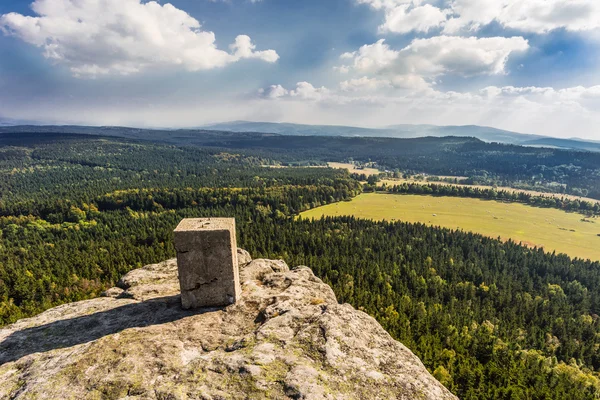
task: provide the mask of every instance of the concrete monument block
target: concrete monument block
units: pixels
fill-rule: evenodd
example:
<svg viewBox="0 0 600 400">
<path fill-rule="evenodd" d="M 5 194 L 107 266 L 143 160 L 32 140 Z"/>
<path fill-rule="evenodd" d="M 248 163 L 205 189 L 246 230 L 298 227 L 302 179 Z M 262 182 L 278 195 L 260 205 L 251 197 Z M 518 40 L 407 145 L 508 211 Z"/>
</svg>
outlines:
<svg viewBox="0 0 600 400">
<path fill-rule="evenodd" d="M 174 231 L 175 246 L 177 251 L 177 259 L 182 305 L 185 309 L 216 306 L 225 306 L 235 303 L 241 297 L 241 287 L 239 281 L 239 270 L 237 258 L 237 248 L 235 228 L 235 218 L 199 218 L 199 219 L 183 219 Z"/>
</svg>

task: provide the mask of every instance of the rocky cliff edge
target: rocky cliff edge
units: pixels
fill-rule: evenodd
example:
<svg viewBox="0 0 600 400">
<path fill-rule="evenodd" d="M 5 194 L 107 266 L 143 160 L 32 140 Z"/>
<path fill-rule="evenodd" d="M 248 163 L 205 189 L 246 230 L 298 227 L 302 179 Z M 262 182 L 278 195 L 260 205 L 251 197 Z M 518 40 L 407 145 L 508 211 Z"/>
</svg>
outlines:
<svg viewBox="0 0 600 400">
<path fill-rule="evenodd" d="M 456 399 L 453 395 L 431 376 L 416 356 L 389 335 L 373 318 L 349 305 L 338 304 L 333 291 L 306 267 L 291 269 L 282 261 L 252 260 L 244 250 L 238 250 L 243 296 L 241 301 L 230 307 L 185 311 L 180 306 L 176 259 L 132 271 L 122 278 L 118 288 L 112 288 L 101 298 L 59 306 L 32 318 L 22 320 L 0 330 L 0 398 L 9 399 L 372 399 Z"/>
</svg>

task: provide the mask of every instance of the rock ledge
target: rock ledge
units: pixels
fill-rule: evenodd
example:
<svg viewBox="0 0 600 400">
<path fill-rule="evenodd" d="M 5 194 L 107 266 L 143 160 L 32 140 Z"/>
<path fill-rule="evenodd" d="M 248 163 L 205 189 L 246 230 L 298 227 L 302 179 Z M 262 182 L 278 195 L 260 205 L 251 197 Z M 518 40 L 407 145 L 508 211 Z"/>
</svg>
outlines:
<svg viewBox="0 0 600 400">
<path fill-rule="evenodd" d="M 283 261 L 253 260 L 242 250 L 238 250 L 243 294 L 241 301 L 229 307 L 186 311 L 181 309 L 176 261 L 171 260 L 132 271 L 122 278 L 118 286 L 105 292 L 105 297 L 60 306 L 0 330 L 0 399 L 264 399 L 452 399 L 456 398 L 428 373 L 418 358 L 400 343 L 392 339 L 374 319 L 348 305 L 339 305 L 332 290 L 304 266 L 290 270 Z"/>
</svg>

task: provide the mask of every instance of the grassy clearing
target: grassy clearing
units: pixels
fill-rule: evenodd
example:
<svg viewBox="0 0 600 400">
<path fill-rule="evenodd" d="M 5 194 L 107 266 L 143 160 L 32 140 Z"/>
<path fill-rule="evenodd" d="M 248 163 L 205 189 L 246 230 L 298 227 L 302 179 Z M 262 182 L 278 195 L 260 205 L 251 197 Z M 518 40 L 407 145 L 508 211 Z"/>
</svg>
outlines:
<svg viewBox="0 0 600 400">
<path fill-rule="evenodd" d="M 319 218 L 324 215 L 331 216 L 353 215 L 360 218 L 379 220 L 417 222 L 454 229 L 460 229 L 506 240 L 510 239 L 531 246 L 543 247 L 547 251 L 554 251 L 585 259 L 600 260 L 600 219 L 584 219 L 579 213 L 568 213 L 555 209 L 538 208 L 515 203 L 506 203 L 478 199 L 370 193 L 360 195 L 351 201 L 332 204 L 301 213 L 302 218 Z"/>
<path fill-rule="evenodd" d="M 389 186 L 399 185 L 403 183 L 411 184 L 412 183 L 427 185 L 432 184 L 445 186 L 447 185 L 461 187 L 470 187 L 476 189 L 490 189 L 494 188 L 498 191 L 505 191 L 511 193 L 525 193 L 534 196 L 540 196 L 554 198 L 585 201 L 592 203 L 598 202 L 599 200 L 590 198 L 577 196 L 566 194 L 544 192 L 521 189 L 499 186 L 501 187 L 496 187 L 481 185 L 470 185 L 433 181 L 417 180 L 412 178 L 408 179 L 401 178 L 399 179 L 383 179 L 377 183 L 379 187 L 385 184 Z M 462 179 L 465 177 L 457 177 L 447 176 L 442 178 L 449 178 L 453 179 L 455 178 Z"/>
<path fill-rule="evenodd" d="M 351 173 L 364 174 L 368 176 L 375 175 L 380 175 L 378 174 L 383 171 L 373 168 L 366 168 L 362 169 L 356 168 L 355 164 L 347 163 L 328 162 L 328 166 L 331 168 L 340 169 L 347 169 Z"/>
</svg>

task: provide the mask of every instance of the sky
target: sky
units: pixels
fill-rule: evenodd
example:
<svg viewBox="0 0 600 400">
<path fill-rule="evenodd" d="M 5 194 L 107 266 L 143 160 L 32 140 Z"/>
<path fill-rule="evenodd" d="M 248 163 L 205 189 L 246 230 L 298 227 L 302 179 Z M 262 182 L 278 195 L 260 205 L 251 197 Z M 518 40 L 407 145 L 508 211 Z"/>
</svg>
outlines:
<svg viewBox="0 0 600 400">
<path fill-rule="evenodd" d="M 527 133 L 600 140 L 600 0 L 174 0 L 170 1 L 118 0 L 1 0 L 0 5 L 0 121 L 55 124 L 113 125 L 168 128 L 195 127 L 218 122 L 239 120 L 383 127 L 396 124 L 481 125 Z"/>
</svg>

